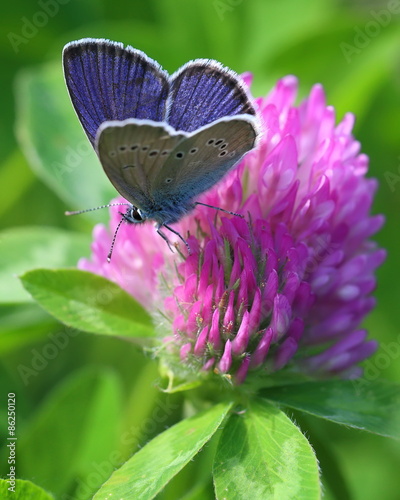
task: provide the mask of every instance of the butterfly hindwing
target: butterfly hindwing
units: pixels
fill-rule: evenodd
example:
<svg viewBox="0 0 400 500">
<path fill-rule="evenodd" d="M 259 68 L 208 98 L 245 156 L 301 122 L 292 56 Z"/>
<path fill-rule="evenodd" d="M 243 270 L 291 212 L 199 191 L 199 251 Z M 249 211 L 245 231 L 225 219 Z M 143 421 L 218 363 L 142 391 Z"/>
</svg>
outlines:
<svg viewBox="0 0 400 500">
<path fill-rule="evenodd" d="M 214 121 L 223 117 L 244 114 L 255 115 L 255 111 L 251 103 L 246 91 L 237 74 L 226 68 L 216 61 L 198 59 L 188 63 L 171 76 L 171 87 L 169 97 L 169 106 L 167 114 L 167 122 L 176 129 L 191 132 Z"/>
<path fill-rule="evenodd" d="M 66 83 L 74 107 L 85 131 L 93 146 L 97 130 L 103 122 L 113 120 L 123 120 L 129 118 L 147 119 L 157 121 L 163 121 L 165 114 L 167 97 L 169 90 L 169 82 L 167 73 L 162 70 L 158 63 L 147 57 L 144 53 L 129 46 L 125 47 L 120 43 L 87 38 L 66 45 L 63 52 L 63 63 Z"/>
<path fill-rule="evenodd" d="M 121 195 L 137 207 L 144 208 L 151 199 L 152 184 L 167 161 L 171 153 L 182 140 L 186 139 L 186 134 L 177 132 L 165 123 L 159 123 L 148 120 L 127 119 L 123 121 L 110 121 L 102 124 L 96 137 L 96 150 L 105 172 L 114 186 Z"/>
<path fill-rule="evenodd" d="M 168 196 L 178 196 L 183 202 L 192 199 L 209 189 L 215 184 L 250 150 L 254 147 L 257 135 L 257 130 L 255 121 L 251 115 L 224 118 L 191 134 L 177 145 L 161 169 L 154 182 L 152 195 L 156 200 Z"/>
</svg>

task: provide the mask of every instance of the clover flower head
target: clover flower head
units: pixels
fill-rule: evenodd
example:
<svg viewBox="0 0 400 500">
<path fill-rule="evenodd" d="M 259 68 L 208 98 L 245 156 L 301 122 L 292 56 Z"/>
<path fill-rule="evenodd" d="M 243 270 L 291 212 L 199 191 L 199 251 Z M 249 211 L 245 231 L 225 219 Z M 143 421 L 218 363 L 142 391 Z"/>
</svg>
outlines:
<svg viewBox="0 0 400 500">
<path fill-rule="evenodd" d="M 271 374 L 284 368 L 313 377 L 340 376 L 350 378 L 360 376 L 362 372 L 359 363 L 376 351 L 377 345 L 359 325 L 374 305 L 375 270 L 384 260 L 385 252 L 369 239 L 382 225 L 384 218 L 370 214 L 377 182 L 367 178 L 368 157 L 360 152 L 360 145 L 352 136 L 354 117 L 350 113 L 336 126 L 334 109 L 326 104 L 322 87 L 316 84 L 301 105 L 296 106 L 297 80 L 291 75 L 280 80 L 268 96 L 254 100 L 262 126 L 262 135 L 257 148 L 251 152 L 217 185 L 201 197 L 201 202 L 242 214 L 244 218 L 220 214 L 202 205 L 173 227 L 188 240 L 192 252 L 172 253 L 151 225 L 140 226 L 122 225 L 110 265 L 106 260 L 113 232 L 120 219 L 117 207 L 111 208 L 110 230 L 101 225 L 95 228 L 91 260 L 80 260 L 79 267 L 102 275 L 118 283 L 158 318 L 168 318 L 160 330 L 166 348 L 160 351 L 172 369 L 204 377 L 211 373 L 227 377 L 240 384 L 253 373 Z M 252 78 L 247 74 L 242 77 L 249 86 Z"/>
</svg>

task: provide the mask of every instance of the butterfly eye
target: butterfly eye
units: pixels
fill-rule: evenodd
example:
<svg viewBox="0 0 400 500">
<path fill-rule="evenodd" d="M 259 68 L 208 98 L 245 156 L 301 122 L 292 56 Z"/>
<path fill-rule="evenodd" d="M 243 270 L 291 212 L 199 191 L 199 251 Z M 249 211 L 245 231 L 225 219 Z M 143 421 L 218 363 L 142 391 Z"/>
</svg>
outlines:
<svg viewBox="0 0 400 500">
<path fill-rule="evenodd" d="M 119 148 L 118 148 L 120 152 L 122 152 L 126 150 L 126 146 L 119 146 Z"/>
<path fill-rule="evenodd" d="M 215 139 L 211 139 L 209 140 L 208 140 L 206 144 L 209 146 L 211 146 L 215 141 Z"/>
<path fill-rule="evenodd" d="M 166 184 L 168 184 L 172 182 L 174 180 L 171 178 L 166 178 L 165 181 Z"/>
<path fill-rule="evenodd" d="M 170 150 L 164 150 L 161 154 L 161 156 L 165 156 L 169 154 Z"/>
<path fill-rule="evenodd" d="M 130 217 L 136 221 L 140 222 L 144 220 L 141 210 L 135 207 L 133 207 L 130 213 Z"/>
<path fill-rule="evenodd" d="M 193 154 L 192 155 L 198 152 L 198 148 L 192 148 L 189 152 L 189 154 Z"/>
<path fill-rule="evenodd" d="M 133 151 L 137 149 L 138 147 L 138 145 L 131 145 L 130 150 Z"/>
<path fill-rule="evenodd" d="M 222 157 L 226 155 L 227 153 L 227 151 L 223 150 L 223 151 L 219 153 L 219 157 Z"/>
<path fill-rule="evenodd" d="M 182 152 L 177 152 L 175 156 L 177 159 L 180 159 L 184 157 L 184 153 Z"/>
<path fill-rule="evenodd" d="M 149 154 L 150 157 L 152 157 L 156 156 L 159 152 L 159 150 L 152 150 Z"/>
<path fill-rule="evenodd" d="M 149 149 L 149 146 L 144 146 L 141 148 L 143 152 L 144 151 L 145 151 Z"/>
<path fill-rule="evenodd" d="M 219 149 L 222 150 L 226 148 L 228 144 L 227 143 L 223 143 L 220 147 Z"/>
<path fill-rule="evenodd" d="M 215 146 L 218 146 L 224 142 L 224 139 L 220 139 L 215 142 Z"/>
</svg>

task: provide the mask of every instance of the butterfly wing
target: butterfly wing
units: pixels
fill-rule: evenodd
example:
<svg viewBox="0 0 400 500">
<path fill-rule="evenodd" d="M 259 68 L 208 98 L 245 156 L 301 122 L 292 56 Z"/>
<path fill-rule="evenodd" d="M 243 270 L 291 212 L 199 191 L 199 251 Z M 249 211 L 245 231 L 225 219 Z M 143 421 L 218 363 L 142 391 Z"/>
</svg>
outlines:
<svg viewBox="0 0 400 500">
<path fill-rule="evenodd" d="M 72 102 L 81 123 L 90 141 L 94 145 L 97 130 L 104 121 L 134 118 L 162 121 L 164 118 L 169 87 L 168 74 L 162 70 L 159 64 L 148 57 L 144 53 L 129 46 L 124 48 L 123 44 L 100 39 L 87 38 L 66 44 L 63 51 L 63 64 L 66 83 Z"/>
<path fill-rule="evenodd" d="M 216 61 L 203 59 L 198 59 L 188 63 L 171 76 L 171 88 L 168 100 L 169 104 L 166 121 L 176 129 L 190 132 L 223 117 L 244 114 L 255 115 L 255 111 L 244 87 L 238 75 L 230 69 L 226 68 Z"/>
<path fill-rule="evenodd" d="M 250 150 L 254 147 L 258 132 L 255 120 L 252 116 L 243 116 L 223 118 L 191 134 L 180 142 L 171 153 L 168 159 L 159 171 L 152 188 L 152 195 L 157 201 L 167 197 L 174 197 L 184 203 L 196 197 L 209 189 L 215 184 Z"/>
<path fill-rule="evenodd" d="M 142 209 L 147 206 L 151 197 L 151 185 L 178 144 L 186 138 L 187 134 L 177 132 L 165 123 L 159 123 L 148 120 L 127 119 L 123 121 L 109 121 L 102 124 L 99 128 L 96 139 L 96 151 L 105 172 L 111 182 L 120 194 L 134 205 Z"/>
</svg>

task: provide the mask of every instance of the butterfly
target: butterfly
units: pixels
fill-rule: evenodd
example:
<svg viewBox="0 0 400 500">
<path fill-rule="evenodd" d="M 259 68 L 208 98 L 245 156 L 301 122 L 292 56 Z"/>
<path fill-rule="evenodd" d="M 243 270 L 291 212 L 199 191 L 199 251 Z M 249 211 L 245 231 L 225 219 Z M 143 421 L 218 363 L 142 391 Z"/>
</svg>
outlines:
<svg viewBox="0 0 400 500">
<path fill-rule="evenodd" d="M 158 63 L 139 50 L 104 39 L 86 38 L 66 44 L 63 50 L 63 65 L 66 84 L 74 108 L 85 132 L 96 152 L 104 171 L 115 188 L 130 203 L 125 203 L 128 207 L 116 229 L 108 258 L 109 262 L 117 231 L 122 222 L 137 223 L 152 219 L 156 224 L 156 230 L 170 246 L 169 241 L 162 228 L 174 232 L 187 244 L 181 235 L 169 226 L 182 218 L 199 204 L 195 199 L 216 184 L 249 151 L 255 147 L 259 132 L 255 109 L 238 75 L 217 61 L 206 59 L 191 60 L 170 76 Z M 66 212 L 72 214 L 85 212 Z"/>
</svg>

